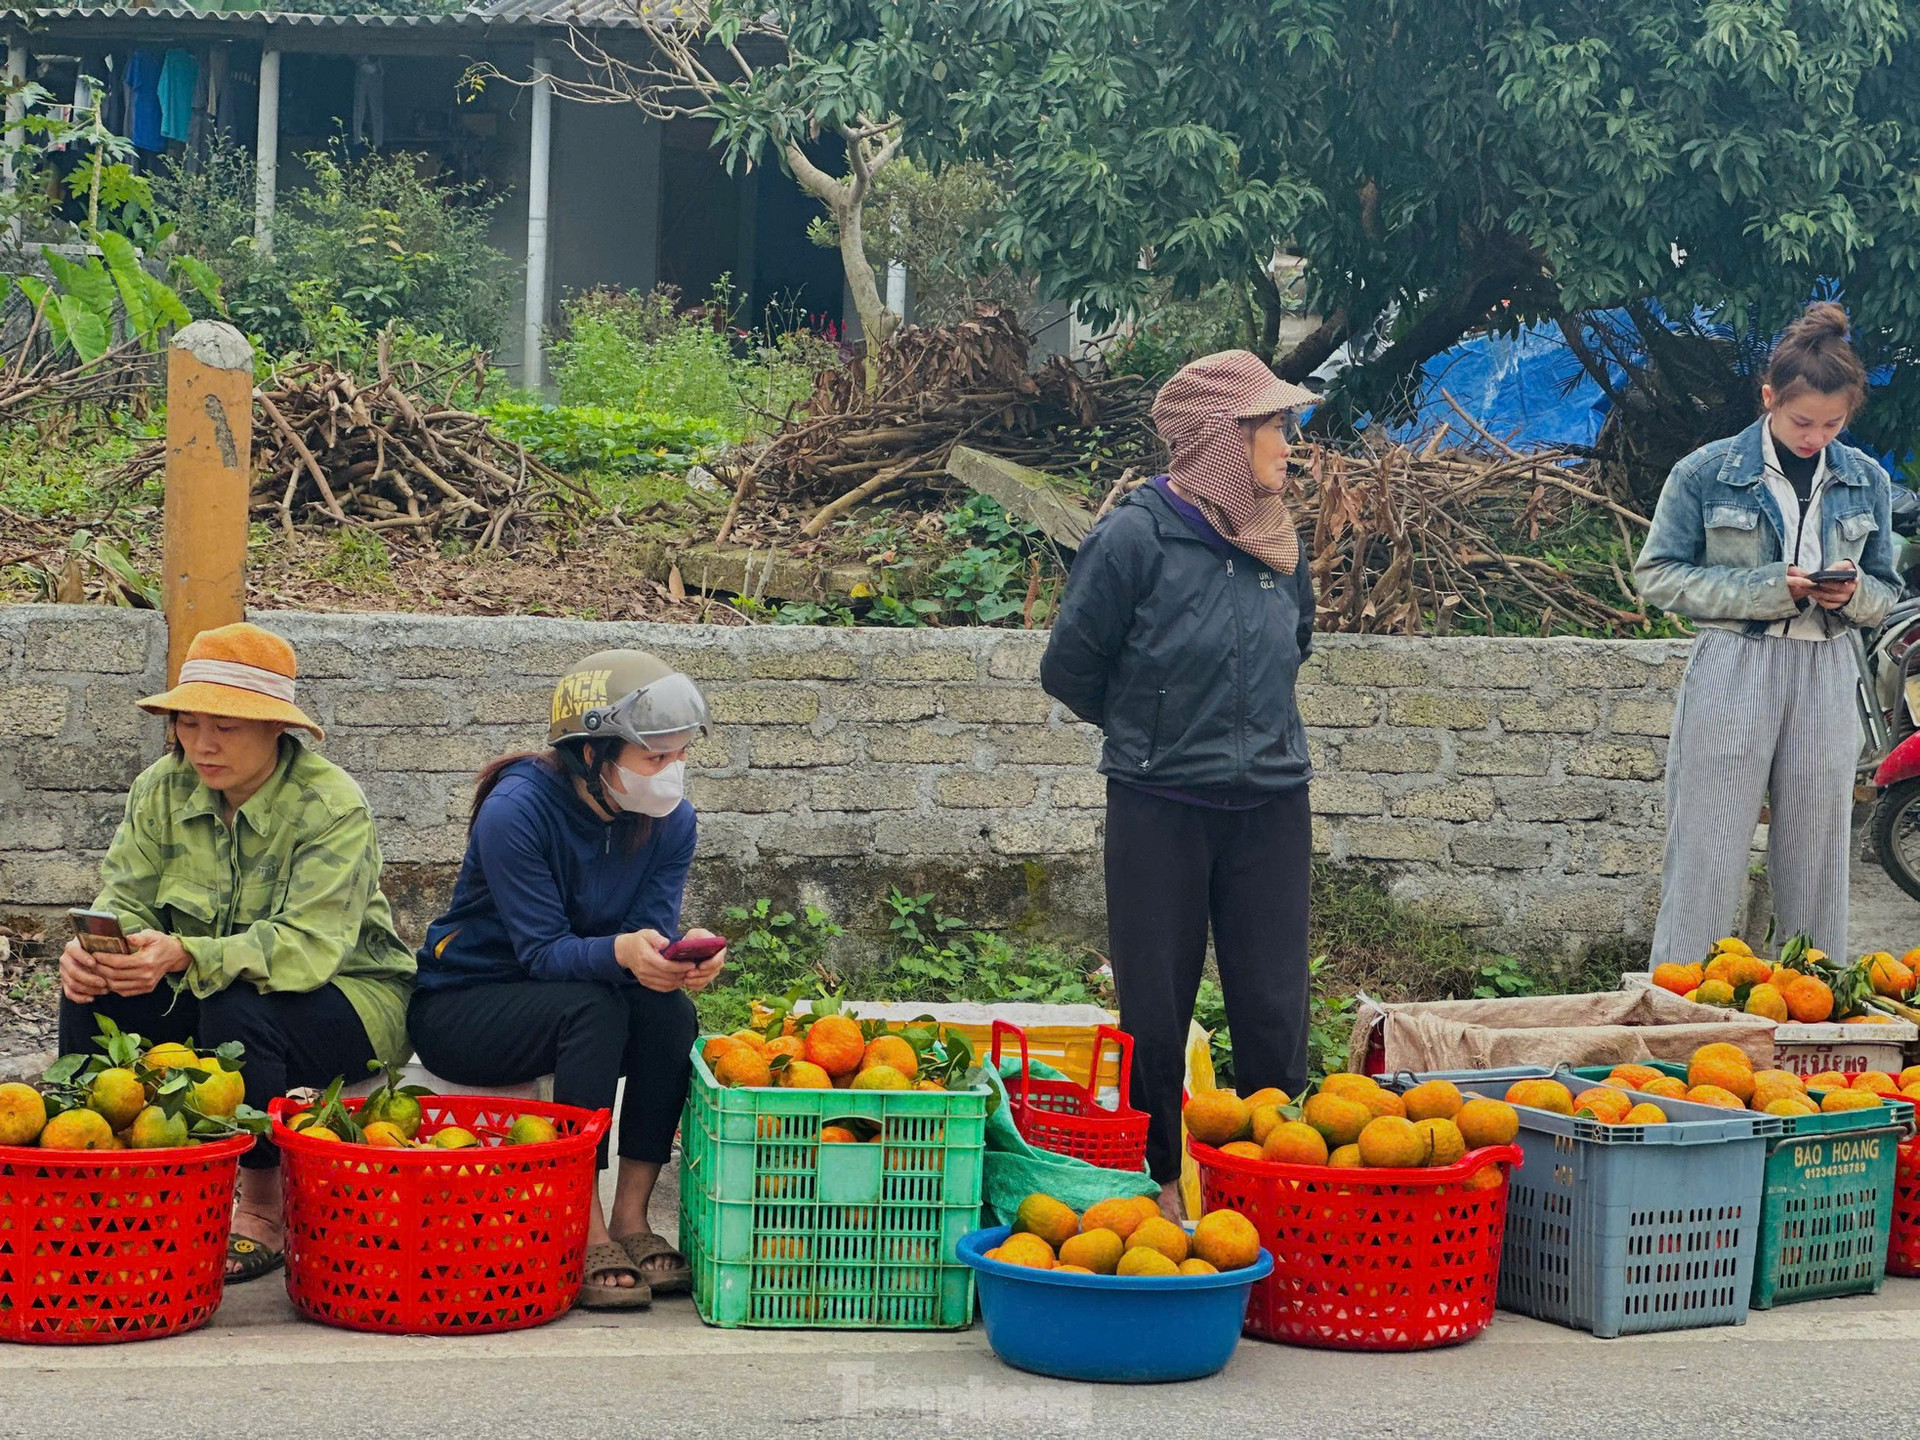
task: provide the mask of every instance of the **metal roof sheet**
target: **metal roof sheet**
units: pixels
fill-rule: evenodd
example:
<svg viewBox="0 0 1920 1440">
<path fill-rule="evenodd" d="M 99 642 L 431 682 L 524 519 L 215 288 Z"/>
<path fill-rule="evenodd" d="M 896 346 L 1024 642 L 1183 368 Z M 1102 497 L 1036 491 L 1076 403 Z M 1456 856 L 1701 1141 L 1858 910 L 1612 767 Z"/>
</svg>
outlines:
<svg viewBox="0 0 1920 1440">
<path fill-rule="evenodd" d="M 360 27 L 398 29 L 566 26 L 604 29 L 633 27 L 636 22 L 635 0 L 498 0 L 445 14 L 403 14 L 381 13 L 323 14 L 268 9 L 238 10 L 198 7 L 179 0 L 159 0 L 150 4 L 135 4 L 122 0 L 108 0 L 104 3 L 8 4 L 0 7 L 0 22 L 10 17 L 31 20 L 60 19 L 162 19 L 251 26 L 333 28 Z"/>
</svg>

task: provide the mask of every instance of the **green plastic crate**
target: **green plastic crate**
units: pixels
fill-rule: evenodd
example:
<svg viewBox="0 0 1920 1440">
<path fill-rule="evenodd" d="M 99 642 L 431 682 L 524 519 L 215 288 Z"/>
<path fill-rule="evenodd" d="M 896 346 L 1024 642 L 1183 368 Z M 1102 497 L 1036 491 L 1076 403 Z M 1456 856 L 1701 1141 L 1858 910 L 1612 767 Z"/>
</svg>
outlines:
<svg viewBox="0 0 1920 1440">
<path fill-rule="evenodd" d="M 957 1259 L 956 1243 L 979 1223 L 984 1165 L 985 1122 L 992 1093 L 985 1084 L 963 1092 L 724 1088 L 716 1082 L 696 1047 L 682 1130 L 680 1238 L 691 1268 L 695 1303 L 703 1320 L 718 1327 L 928 1329 L 965 1328 L 973 1320 L 974 1272 Z M 850 1118 L 879 1125 L 877 1142 L 820 1144 L 821 1126 Z"/>
<path fill-rule="evenodd" d="M 1895 1098 L 1883 1109 L 1784 1117 L 1786 1133 L 1767 1142 L 1759 1236 L 1750 1306 L 1757 1310 L 1811 1299 L 1878 1293 L 1885 1278 L 1899 1143 L 1914 1132 L 1913 1106 Z M 1604 1081 L 1611 1067 L 1581 1067 L 1572 1072 L 1583 1080 Z M 1670 1062 L 1652 1062 L 1652 1068 L 1685 1079 L 1687 1067 Z"/>
</svg>

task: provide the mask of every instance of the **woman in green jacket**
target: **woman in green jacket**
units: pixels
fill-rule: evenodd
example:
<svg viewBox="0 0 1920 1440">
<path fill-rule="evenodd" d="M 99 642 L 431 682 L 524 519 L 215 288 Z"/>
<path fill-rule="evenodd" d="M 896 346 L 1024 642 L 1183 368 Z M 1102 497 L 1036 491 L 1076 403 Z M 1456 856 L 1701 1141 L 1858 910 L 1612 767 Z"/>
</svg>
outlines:
<svg viewBox="0 0 1920 1440">
<path fill-rule="evenodd" d="M 294 704 L 295 656 L 287 642 L 251 625 L 238 623 L 196 636 L 174 689 L 138 703 L 170 718 L 170 752 L 136 778 L 102 868 L 102 886 L 93 908 L 117 914 L 131 947 L 127 955 L 93 953 L 71 942 L 61 956 L 60 1046 L 64 1054 L 90 1049 L 101 1014 L 152 1042 L 194 1043 L 209 1051 L 232 1040 L 244 1044 L 245 1101 L 259 1109 L 293 1088 L 366 1078 L 371 1060 L 399 1063 L 406 1058 L 405 1016 L 416 964 L 397 934 L 379 880 L 382 862 L 371 813 L 358 786 L 346 773 L 293 738 L 299 729 L 321 738 L 321 729 Z M 227 1265 L 229 1280 L 255 1279 L 281 1264 L 282 1230 L 278 1151 L 263 1138 L 245 1158 Z"/>
</svg>

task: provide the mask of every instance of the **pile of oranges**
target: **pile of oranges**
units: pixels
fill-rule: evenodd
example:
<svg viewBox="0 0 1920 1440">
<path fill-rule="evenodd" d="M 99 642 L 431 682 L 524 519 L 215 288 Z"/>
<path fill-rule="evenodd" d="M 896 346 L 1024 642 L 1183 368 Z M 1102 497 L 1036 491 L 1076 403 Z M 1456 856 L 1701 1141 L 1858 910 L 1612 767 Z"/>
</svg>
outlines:
<svg viewBox="0 0 1920 1440">
<path fill-rule="evenodd" d="M 1718 1041 L 1698 1048 L 1690 1058 L 1685 1080 L 1647 1065 L 1630 1063 L 1615 1066 L 1603 1082 L 1576 1094 L 1558 1080 L 1536 1079 L 1516 1081 L 1505 1094 L 1510 1102 L 1569 1116 L 1580 1115 L 1609 1125 L 1666 1123 L 1669 1117 L 1652 1101 L 1635 1102 L 1625 1091 L 1726 1109 L 1746 1109 L 1779 1116 L 1810 1115 L 1873 1108 L 1889 1096 L 1920 1102 L 1920 1066 L 1910 1067 L 1897 1076 L 1874 1071 L 1851 1078 L 1838 1072 L 1826 1072 L 1805 1079 L 1781 1069 L 1756 1069 L 1749 1057 L 1736 1046 Z"/>
<path fill-rule="evenodd" d="M 1652 971 L 1652 984 L 1695 1002 L 1723 1008 L 1735 1008 L 1779 1022 L 1817 1023 L 1827 1021 L 1834 1014 L 1835 998 L 1832 988 L 1818 977 L 1784 965 L 1775 965 L 1753 953 L 1747 943 L 1732 936 L 1717 941 L 1707 960 L 1684 965 L 1666 962 Z M 1826 959 L 1822 952 L 1810 950 L 1805 953 L 1812 964 Z"/>
<path fill-rule="evenodd" d="M 1191 1232 L 1161 1215 L 1157 1202 L 1145 1196 L 1099 1201 L 1082 1215 L 1055 1197 L 1037 1193 L 1027 1196 L 1018 1207 L 1012 1231 L 1002 1244 L 983 1253 L 1004 1263 L 1063 1273 L 1164 1278 L 1221 1273 L 1254 1265 L 1262 1249 L 1256 1227 L 1236 1211 L 1215 1209 L 1204 1216 Z"/>
<path fill-rule="evenodd" d="M 1234 1157 L 1275 1163 L 1353 1168 L 1425 1168 L 1452 1165 L 1472 1149 L 1510 1143 L 1518 1132 L 1518 1115 L 1503 1101 L 1465 1097 L 1450 1081 L 1428 1081 L 1399 1095 L 1361 1074 L 1331 1073 L 1296 1107 L 1281 1090 L 1263 1090 L 1242 1099 L 1229 1090 L 1197 1091 L 1182 1111 L 1187 1130 L 1196 1139 Z M 1503 1176 L 1498 1166 L 1488 1166 L 1466 1182 L 1469 1188 L 1496 1187 Z"/>
<path fill-rule="evenodd" d="M 900 1035 L 883 1033 L 868 1039 L 855 1019 L 831 1013 L 801 1024 L 789 1015 L 783 1028 L 788 1032 L 771 1039 L 751 1029 L 706 1039 L 701 1055 L 719 1083 L 730 1088 L 780 1088 L 944 1091 L 940 1081 L 921 1076 L 921 1054 Z"/>
</svg>

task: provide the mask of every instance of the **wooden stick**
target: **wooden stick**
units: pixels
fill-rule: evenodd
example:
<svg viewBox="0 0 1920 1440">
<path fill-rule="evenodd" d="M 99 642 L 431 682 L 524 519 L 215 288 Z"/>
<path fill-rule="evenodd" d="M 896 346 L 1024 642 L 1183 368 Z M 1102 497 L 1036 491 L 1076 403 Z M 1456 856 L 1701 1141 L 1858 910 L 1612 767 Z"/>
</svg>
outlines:
<svg viewBox="0 0 1920 1440">
<path fill-rule="evenodd" d="M 272 399 L 262 390 L 256 389 L 254 394 L 269 418 L 287 441 L 292 445 L 305 464 L 315 481 L 329 514 L 343 525 L 353 524 L 342 510 L 326 477 L 309 449 L 294 431 Z"/>
<path fill-rule="evenodd" d="M 743 466 L 731 502 L 715 538 L 715 545 L 725 545 L 739 516 L 742 505 L 753 485 L 753 466 Z"/>
<path fill-rule="evenodd" d="M 802 527 L 801 536 L 809 538 L 818 537 L 834 519 L 852 509 L 914 467 L 922 457 L 916 456 L 883 471 L 853 490 L 820 507 Z"/>
</svg>

